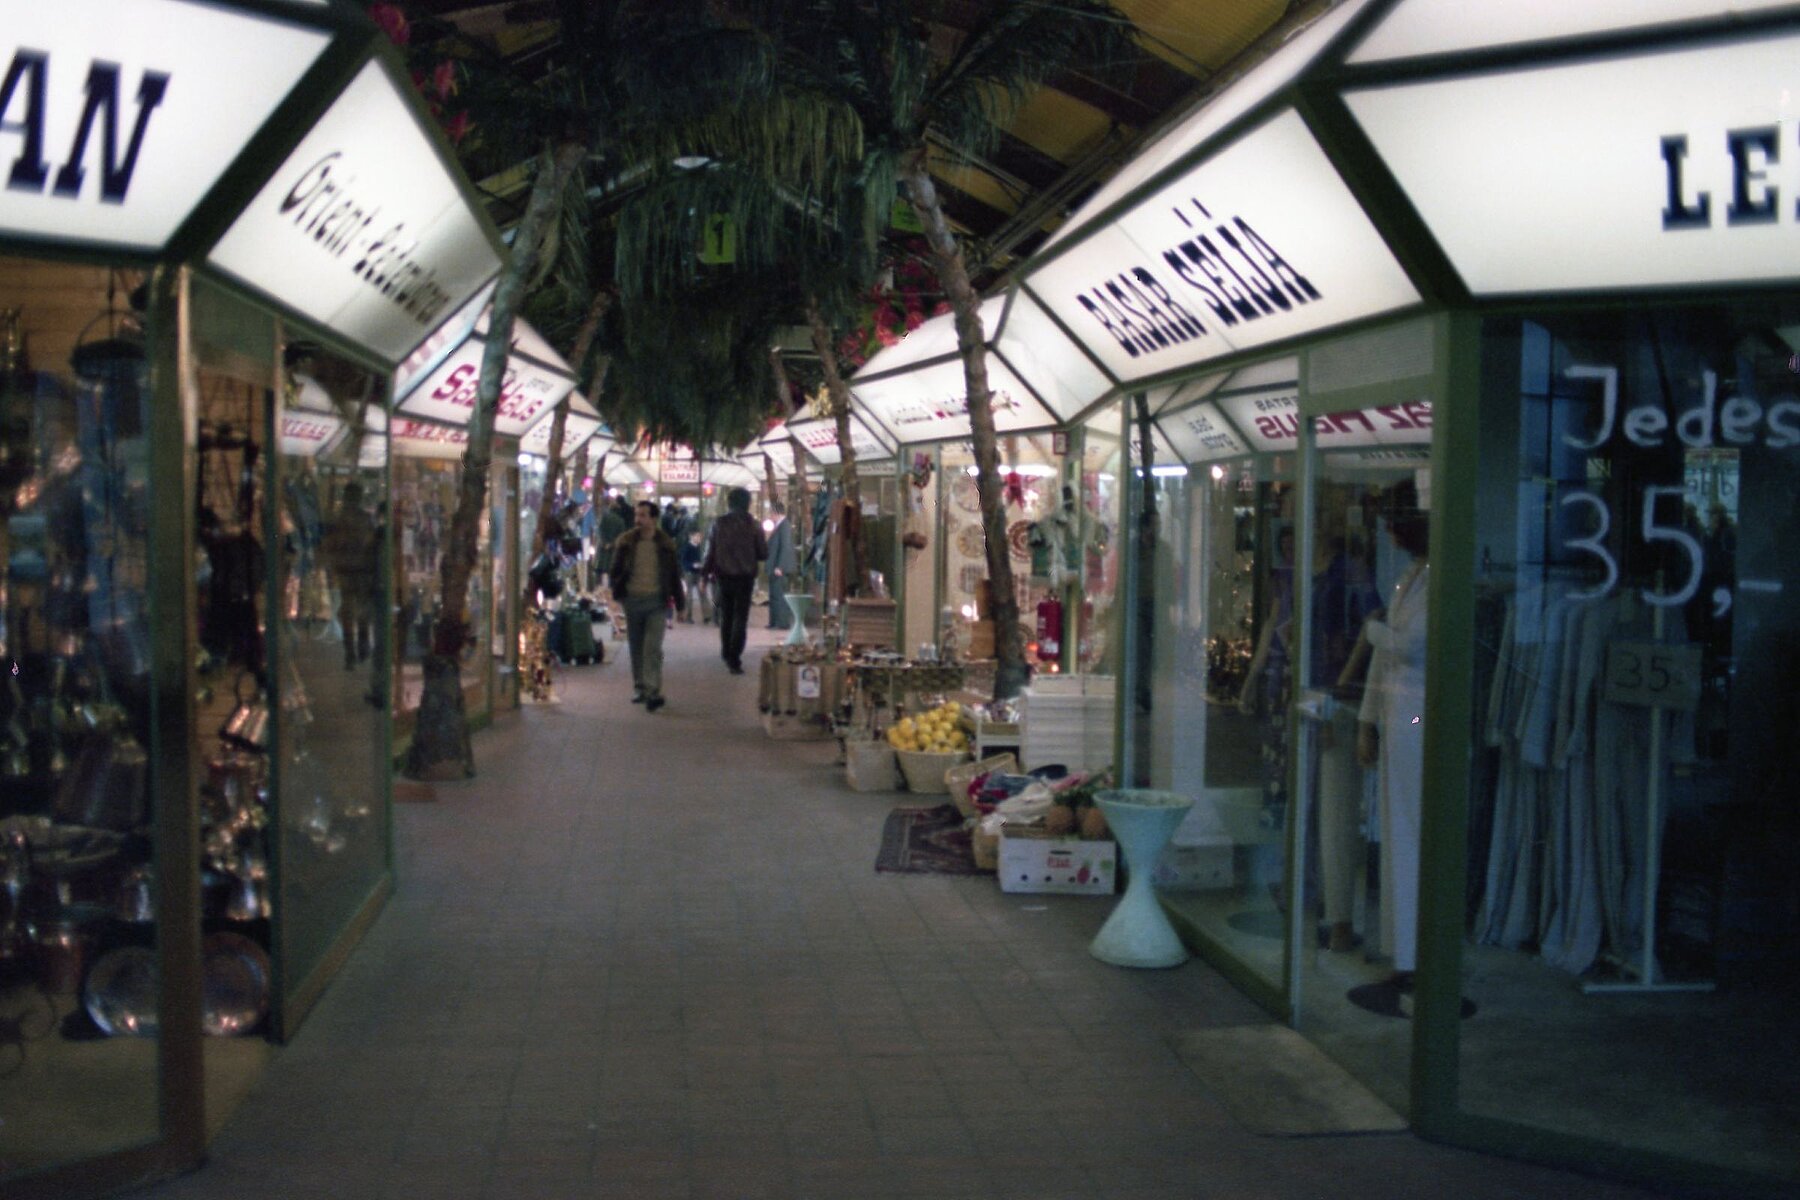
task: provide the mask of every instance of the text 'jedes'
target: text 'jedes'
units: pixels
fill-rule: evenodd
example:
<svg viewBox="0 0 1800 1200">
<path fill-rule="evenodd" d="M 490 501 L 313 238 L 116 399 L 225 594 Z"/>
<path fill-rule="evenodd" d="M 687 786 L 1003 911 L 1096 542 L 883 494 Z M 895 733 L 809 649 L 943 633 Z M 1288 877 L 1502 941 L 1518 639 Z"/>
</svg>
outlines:
<svg viewBox="0 0 1800 1200">
<path fill-rule="evenodd" d="M 51 58 L 47 52 L 25 48 L 16 49 L 0 87 L 0 135 L 18 136 L 21 146 L 6 179 L 9 190 L 43 193 L 48 182 L 52 197 L 69 200 L 80 198 L 87 172 L 83 164 L 93 133 L 102 116 L 99 200 L 120 205 L 126 201 L 152 115 L 165 98 L 172 77 L 164 71 L 144 70 L 137 89 L 137 114 L 122 154 L 120 133 L 122 66 L 97 59 L 89 63 L 82 110 L 67 153 L 51 181 L 50 165 L 45 158 L 45 130 L 50 100 Z"/>
<path fill-rule="evenodd" d="M 1731 446 L 1750 446 L 1759 442 L 1771 449 L 1786 449 L 1800 444 L 1800 400 L 1789 395 L 1767 406 L 1747 396 L 1730 395 L 1720 400 L 1717 374 L 1709 370 L 1702 373 L 1700 398 L 1671 421 L 1668 412 L 1659 404 L 1638 404 L 1621 414 L 1618 410 L 1619 370 L 1613 366 L 1573 366 L 1564 373 L 1568 378 L 1597 380 L 1602 384 L 1599 428 L 1590 439 L 1564 435 L 1564 442 L 1576 450 L 1591 451 L 1607 443 L 1617 432 L 1636 447 L 1655 448 L 1666 444 L 1672 427 L 1676 440 L 1690 449 L 1712 448 L 1722 442 Z"/>
</svg>

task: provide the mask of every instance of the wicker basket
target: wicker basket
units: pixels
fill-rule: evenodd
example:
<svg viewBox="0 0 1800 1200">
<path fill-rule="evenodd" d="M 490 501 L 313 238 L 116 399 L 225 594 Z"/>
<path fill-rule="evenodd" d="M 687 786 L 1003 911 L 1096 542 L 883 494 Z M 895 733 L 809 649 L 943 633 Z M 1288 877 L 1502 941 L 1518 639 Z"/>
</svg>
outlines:
<svg viewBox="0 0 1800 1200">
<path fill-rule="evenodd" d="M 966 756 L 960 752 L 940 752 L 897 750 L 896 757 L 909 790 L 916 793 L 929 794 L 943 794 L 946 790 L 945 775 L 948 770 L 964 760 Z"/>
<path fill-rule="evenodd" d="M 1015 755 L 1008 752 L 953 767 L 945 772 L 945 785 L 955 805 L 965 818 L 978 816 L 979 812 L 969 795 L 969 788 L 977 777 L 996 771 L 1015 774 L 1019 769 Z"/>
</svg>

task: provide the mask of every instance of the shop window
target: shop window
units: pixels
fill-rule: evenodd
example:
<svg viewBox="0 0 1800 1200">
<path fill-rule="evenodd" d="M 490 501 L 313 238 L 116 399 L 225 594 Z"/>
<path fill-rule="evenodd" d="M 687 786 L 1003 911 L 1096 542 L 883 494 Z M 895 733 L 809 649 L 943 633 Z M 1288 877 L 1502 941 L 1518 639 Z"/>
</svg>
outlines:
<svg viewBox="0 0 1800 1200">
<path fill-rule="evenodd" d="M 1474 755 L 1470 781 L 1464 991 L 1480 1016 L 1462 1023 L 1461 1104 L 1466 1111 L 1793 1180 L 1800 1158 L 1800 1105 L 1790 1076 L 1797 1035 L 1793 964 L 1800 946 L 1799 836 L 1792 763 L 1800 698 L 1800 309 L 1774 305 L 1489 322 L 1485 329 L 1475 590 Z"/>
</svg>

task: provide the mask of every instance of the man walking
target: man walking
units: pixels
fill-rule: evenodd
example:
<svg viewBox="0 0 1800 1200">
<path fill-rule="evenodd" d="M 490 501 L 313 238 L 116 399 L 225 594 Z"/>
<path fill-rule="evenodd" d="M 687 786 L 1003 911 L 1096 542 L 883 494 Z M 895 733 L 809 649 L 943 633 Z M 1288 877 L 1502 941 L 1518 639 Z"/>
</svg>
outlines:
<svg viewBox="0 0 1800 1200">
<path fill-rule="evenodd" d="M 792 626 L 792 613 L 785 601 L 789 580 L 797 570 L 797 559 L 792 525 L 786 517 L 785 506 L 779 500 L 771 502 L 770 509 L 775 525 L 768 538 L 769 616 L 768 628 L 782 631 Z"/>
<path fill-rule="evenodd" d="M 674 541 L 658 527 L 658 509 L 652 501 L 638 503 L 633 528 L 619 537 L 610 568 L 612 592 L 625 609 L 634 691 L 633 703 L 642 702 L 648 711 L 655 712 L 665 705 L 662 689 L 663 642 L 670 603 L 680 610 L 687 606 Z"/>
<path fill-rule="evenodd" d="M 748 491 L 740 487 L 731 489 L 727 498 L 728 512 L 715 522 L 703 567 L 704 574 L 718 581 L 717 615 L 720 624 L 722 657 L 732 674 L 743 674 L 742 655 L 746 640 L 749 610 L 759 565 L 768 558 L 768 546 L 762 530 L 749 511 L 751 497 Z"/>
</svg>

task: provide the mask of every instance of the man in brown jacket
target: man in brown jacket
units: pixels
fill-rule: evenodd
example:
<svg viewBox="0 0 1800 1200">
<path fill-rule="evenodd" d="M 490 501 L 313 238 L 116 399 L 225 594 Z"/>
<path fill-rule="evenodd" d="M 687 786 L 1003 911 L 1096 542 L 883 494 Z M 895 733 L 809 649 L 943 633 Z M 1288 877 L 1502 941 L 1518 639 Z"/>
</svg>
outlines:
<svg viewBox="0 0 1800 1200">
<path fill-rule="evenodd" d="M 714 523 L 701 574 L 718 580 L 717 610 L 721 634 L 721 655 L 732 674 L 743 674 L 742 656 L 746 640 L 750 605 L 760 564 L 768 558 L 768 547 L 762 528 L 750 514 L 750 492 L 740 487 L 731 490 L 727 498 L 728 512 Z"/>
<path fill-rule="evenodd" d="M 613 595 L 624 607 L 634 687 L 634 703 L 641 702 L 652 713 L 665 705 L 662 689 L 663 641 L 671 603 L 678 611 L 686 608 L 686 598 L 673 539 L 659 528 L 657 507 L 647 500 L 636 506 L 633 528 L 618 538 L 609 573 Z"/>
</svg>

